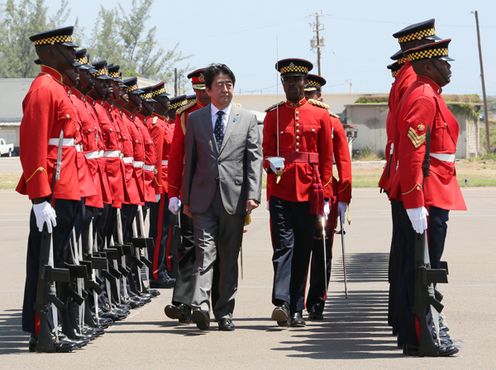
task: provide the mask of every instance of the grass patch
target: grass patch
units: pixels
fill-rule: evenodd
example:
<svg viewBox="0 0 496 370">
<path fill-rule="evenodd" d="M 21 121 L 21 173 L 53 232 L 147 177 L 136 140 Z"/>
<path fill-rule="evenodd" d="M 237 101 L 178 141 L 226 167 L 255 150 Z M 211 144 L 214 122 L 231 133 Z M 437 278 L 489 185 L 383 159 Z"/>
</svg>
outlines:
<svg viewBox="0 0 496 370">
<path fill-rule="evenodd" d="M 457 174 L 458 183 L 462 187 L 471 187 L 496 186 L 496 159 L 487 159 L 481 160 L 471 159 L 469 160 L 461 160 L 456 162 Z M 378 182 L 382 173 L 384 162 L 376 162 L 368 164 L 353 161 L 353 187 L 359 188 L 362 187 L 377 187 Z"/>
</svg>

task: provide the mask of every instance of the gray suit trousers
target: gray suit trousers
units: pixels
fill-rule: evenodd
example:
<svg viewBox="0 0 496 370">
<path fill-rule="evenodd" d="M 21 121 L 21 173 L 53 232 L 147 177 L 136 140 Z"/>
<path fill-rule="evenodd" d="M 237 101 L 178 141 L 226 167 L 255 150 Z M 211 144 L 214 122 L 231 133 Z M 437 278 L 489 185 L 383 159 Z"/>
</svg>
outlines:
<svg viewBox="0 0 496 370">
<path fill-rule="evenodd" d="M 214 303 L 213 312 L 216 319 L 231 317 L 234 309 L 238 280 L 238 268 L 237 261 L 242 241 L 244 221 L 244 214 L 229 215 L 223 205 L 218 184 L 215 195 L 206 212 L 193 214 L 193 221 L 195 244 L 195 263 L 193 271 L 194 290 L 193 294 L 192 307 L 208 311 L 210 307 L 209 300 L 213 282 L 214 270 L 214 264 L 218 269 L 217 282 L 218 298 Z"/>
</svg>

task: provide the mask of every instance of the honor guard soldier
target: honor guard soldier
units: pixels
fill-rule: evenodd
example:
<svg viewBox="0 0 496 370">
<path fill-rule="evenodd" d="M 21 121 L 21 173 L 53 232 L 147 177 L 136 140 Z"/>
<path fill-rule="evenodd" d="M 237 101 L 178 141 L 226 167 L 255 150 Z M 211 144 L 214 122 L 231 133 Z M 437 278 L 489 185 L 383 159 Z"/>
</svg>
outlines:
<svg viewBox="0 0 496 370">
<path fill-rule="evenodd" d="M 401 67 L 398 71 L 396 78 L 391 87 L 388 102 L 389 111 L 386 121 L 386 128 L 387 142 L 385 150 L 386 162 L 383 172 L 379 181 L 379 187 L 389 194 L 391 180 L 394 176 L 396 168 L 392 165 L 393 161 L 392 155 L 394 151 L 393 141 L 397 124 L 397 111 L 401 98 L 410 85 L 415 81 L 416 75 L 410 63 L 403 53 L 410 48 L 431 42 L 440 39 L 436 35 L 434 18 L 408 26 L 392 35 L 397 39 L 401 49 L 390 58 L 397 62 Z M 395 320 L 394 295 L 396 294 L 395 277 L 399 272 L 395 270 L 394 264 L 397 242 L 395 241 L 397 221 L 397 213 L 400 207 L 397 203 L 391 200 L 392 229 L 392 235 L 389 270 L 390 294 L 389 305 L 388 322 L 393 328 L 393 333 L 396 333 L 395 324 Z"/>
<path fill-rule="evenodd" d="M 311 258 L 310 283 L 306 300 L 306 306 L 310 320 L 322 320 L 324 308 L 331 271 L 332 250 L 334 235 L 338 217 L 344 221 L 344 216 L 351 199 L 351 190 L 352 180 L 351 161 L 347 137 L 339 117 L 330 112 L 333 155 L 333 161 L 338 171 L 339 179 L 333 178 L 333 188 L 334 196 L 330 198 L 325 208 L 326 220 L 325 243 L 323 239 L 322 227 L 317 227 Z M 322 86 L 326 84 L 326 80 L 319 75 L 308 74 L 307 78 L 308 82 L 305 88 L 305 98 L 314 105 L 322 105 L 324 109 L 329 109 L 328 105 L 322 103 Z"/>
<path fill-rule="evenodd" d="M 181 96 L 174 97 L 170 99 L 170 101 L 168 113 L 168 120 L 170 124 L 174 124 L 174 128 L 175 130 L 176 111 L 188 103 L 187 102 L 186 95 L 179 95 Z"/>
<path fill-rule="evenodd" d="M 20 128 L 20 159 L 23 172 L 16 189 L 20 194 L 27 195 L 33 204 L 30 216 L 30 232 L 28 240 L 27 263 L 22 319 L 22 329 L 32 334 L 29 345 L 30 351 L 46 349 L 37 348 L 41 313 L 35 309 L 36 304 L 43 230 L 53 235 L 53 257 L 55 267 L 63 267 L 68 253 L 68 244 L 80 205 L 81 196 L 77 160 L 77 150 L 75 143 L 78 139 L 77 132 L 76 112 L 68 96 L 62 75 L 73 72 L 76 45 L 73 40 L 73 27 L 67 27 L 32 35 L 30 39 L 34 44 L 41 66 L 41 71 L 32 83 L 23 103 L 23 116 Z M 80 346 L 81 342 L 58 339 L 53 339 L 51 351 L 68 352 Z M 63 292 L 61 299 L 65 302 L 67 298 Z"/>
<path fill-rule="evenodd" d="M 155 241 L 154 249 L 148 253 L 152 260 L 152 267 L 150 271 L 150 286 L 153 288 L 172 288 L 175 283 L 175 279 L 169 276 L 168 270 L 172 271 L 170 252 L 167 254 L 168 234 L 170 222 L 170 212 L 167 207 L 168 203 L 167 188 L 167 176 L 169 152 L 173 134 L 173 129 L 174 125 L 169 124 L 167 116 L 169 109 L 170 103 L 168 95 L 166 91 L 164 81 L 143 89 L 155 101 L 153 104 L 153 112 L 152 116 L 147 118 L 147 124 L 155 144 L 157 153 L 155 183 L 161 186 L 157 186 L 157 194 L 159 201 L 150 205 L 150 230 L 149 234 Z"/>
<path fill-rule="evenodd" d="M 459 125 L 441 95 L 441 89 L 450 82 L 451 75 L 448 52 L 448 45 L 451 40 L 447 39 L 410 49 L 405 53 L 418 77 L 405 92 L 397 111 L 397 122 L 394 141 L 394 165 L 397 169 L 391 184 L 390 197 L 400 204 L 398 227 L 400 246 L 398 251 L 397 268 L 402 272 L 398 290 L 404 293 L 397 295 L 397 327 L 399 344 L 403 346 L 405 354 L 417 354 L 417 346 L 421 346 L 418 320 L 423 319 L 417 314 L 412 318 L 412 307 L 416 304 L 417 294 L 413 300 L 416 258 L 415 254 L 417 235 L 423 235 L 428 229 L 428 242 L 431 268 L 437 269 L 441 267 L 440 262 L 444 247 L 450 210 L 466 210 L 466 206 L 456 179 L 455 160 L 456 147 L 459 134 Z M 448 356 L 458 352 L 450 338 L 444 323 L 440 320 L 440 339 L 437 343 L 437 355 Z"/>
<path fill-rule="evenodd" d="M 310 62 L 302 59 L 284 59 L 277 62 L 275 67 L 280 73 L 287 100 L 268 109 L 264 122 L 263 135 L 264 167 L 267 171 L 267 194 L 269 205 L 272 243 L 274 252 L 272 259 L 274 271 L 272 302 L 275 306 L 271 317 L 281 326 L 301 327 L 305 325 L 302 315 L 304 304 L 305 285 L 317 217 L 323 215 L 324 199 L 332 196 L 332 147 L 331 126 L 329 112 L 320 106 L 308 102 L 304 96 L 304 88 L 307 82 L 307 75 L 313 66 Z"/>
<path fill-rule="evenodd" d="M 181 322 L 189 322 L 190 320 L 192 294 L 194 290 L 192 277 L 195 254 L 192 220 L 181 211 L 180 195 L 182 184 L 182 178 L 184 162 L 184 144 L 187 127 L 187 121 L 188 115 L 210 103 L 210 99 L 205 90 L 204 68 L 200 68 L 188 74 L 187 77 L 191 80 L 196 99 L 185 105 L 177 110 L 173 137 L 169 154 L 168 182 L 169 210 L 180 218 L 182 241 L 177 253 L 178 257 L 176 282 L 171 303 L 164 308 L 165 313 L 169 318 L 177 319 Z"/>
</svg>

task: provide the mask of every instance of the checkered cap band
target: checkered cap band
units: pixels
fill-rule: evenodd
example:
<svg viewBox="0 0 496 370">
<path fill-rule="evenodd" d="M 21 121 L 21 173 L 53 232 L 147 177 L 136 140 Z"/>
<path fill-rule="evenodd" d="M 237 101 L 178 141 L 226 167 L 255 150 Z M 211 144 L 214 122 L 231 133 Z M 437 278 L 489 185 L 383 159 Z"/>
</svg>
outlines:
<svg viewBox="0 0 496 370">
<path fill-rule="evenodd" d="M 185 98 L 184 100 L 180 100 L 171 104 L 170 105 L 170 109 L 175 110 L 176 110 L 182 106 L 186 105 L 187 101 Z"/>
<path fill-rule="evenodd" d="M 102 67 L 104 68 L 97 69 L 96 72 L 93 73 L 93 76 L 97 77 L 100 76 L 108 75 L 108 71 L 106 67 Z"/>
<path fill-rule="evenodd" d="M 127 92 L 131 92 L 137 90 L 138 90 L 138 85 L 136 84 L 132 84 L 134 85 L 126 86 L 128 87 L 124 90 Z"/>
<path fill-rule="evenodd" d="M 395 70 L 397 71 L 392 71 L 391 73 L 393 78 L 396 78 L 399 73 L 399 70 Z"/>
<path fill-rule="evenodd" d="M 398 64 L 401 65 L 405 64 L 405 62 L 409 59 L 406 57 L 402 57 L 403 58 L 399 58 L 397 61 Z"/>
<path fill-rule="evenodd" d="M 116 71 L 114 72 L 110 72 L 108 73 L 109 77 L 114 78 L 118 78 L 120 77 L 120 73 Z"/>
<path fill-rule="evenodd" d="M 435 30 L 434 28 L 431 28 L 427 29 L 423 29 L 415 32 L 398 38 L 398 42 L 401 44 L 416 40 L 420 40 L 427 37 L 436 35 L 435 34 Z"/>
<path fill-rule="evenodd" d="M 290 65 L 283 67 L 281 67 L 279 71 L 281 74 L 292 73 L 297 73 L 308 74 L 309 70 L 307 67 L 303 66 L 296 65 L 290 64 Z"/>
<path fill-rule="evenodd" d="M 152 94 L 151 92 L 147 92 L 140 95 L 140 96 L 144 98 L 145 99 L 152 99 Z"/>
<path fill-rule="evenodd" d="M 316 88 L 320 88 L 321 86 L 321 84 L 316 81 L 311 80 L 307 82 L 306 88 L 314 87 Z"/>
<path fill-rule="evenodd" d="M 76 62 L 78 62 L 78 63 L 83 65 L 88 64 L 89 64 L 89 60 L 88 60 L 87 56 L 84 56 L 84 57 L 77 59 L 76 57 Z"/>
<path fill-rule="evenodd" d="M 448 56 L 448 48 L 438 48 L 436 49 L 428 49 L 415 52 L 408 54 L 408 58 L 410 61 L 414 61 L 424 59 L 428 59 L 438 57 L 443 57 Z"/>
<path fill-rule="evenodd" d="M 165 87 L 163 87 L 157 90 L 152 91 L 151 93 L 151 97 L 155 97 L 161 95 L 161 94 L 165 94 L 167 93 Z"/>
<path fill-rule="evenodd" d="M 49 45 L 65 43 L 74 42 L 72 35 L 57 35 L 59 36 L 46 37 L 48 38 L 41 39 L 34 41 L 34 45 Z"/>
</svg>

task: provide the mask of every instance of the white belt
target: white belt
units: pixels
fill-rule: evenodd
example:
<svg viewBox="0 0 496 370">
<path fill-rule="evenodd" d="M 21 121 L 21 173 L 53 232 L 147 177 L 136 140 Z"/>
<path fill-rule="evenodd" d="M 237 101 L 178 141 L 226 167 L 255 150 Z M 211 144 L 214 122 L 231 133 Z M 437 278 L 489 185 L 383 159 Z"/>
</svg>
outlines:
<svg viewBox="0 0 496 370">
<path fill-rule="evenodd" d="M 394 152 L 394 143 L 391 143 L 390 150 L 390 154 L 391 156 Z"/>
<path fill-rule="evenodd" d="M 75 147 L 77 152 L 82 152 L 83 150 L 83 148 L 82 144 L 76 144 Z"/>
<path fill-rule="evenodd" d="M 85 153 L 86 158 L 89 159 L 98 159 L 101 155 L 101 151 L 93 151 L 91 152 Z"/>
<path fill-rule="evenodd" d="M 143 167 L 145 171 L 149 171 L 153 172 L 155 170 L 155 166 L 153 165 L 144 165 Z"/>
<path fill-rule="evenodd" d="M 66 138 L 62 139 L 62 146 L 65 147 L 71 147 L 75 145 L 75 139 L 73 138 Z M 59 145 L 59 138 L 50 138 L 48 144 L 48 145 L 57 146 Z"/>
<path fill-rule="evenodd" d="M 133 164 L 133 157 L 124 157 L 123 160 L 124 164 Z"/>
<path fill-rule="evenodd" d="M 143 168 L 144 164 L 144 162 L 140 161 L 134 161 L 133 163 L 133 167 L 136 168 Z"/>
<path fill-rule="evenodd" d="M 119 150 L 112 150 L 108 151 L 104 151 L 103 153 L 103 157 L 108 158 L 119 158 L 121 153 Z"/>
<path fill-rule="evenodd" d="M 168 166 L 168 160 L 162 160 L 161 164 L 164 166 Z"/>
<path fill-rule="evenodd" d="M 434 153 L 430 153 L 430 156 L 444 162 L 448 162 L 453 163 L 455 162 L 455 154 Z"/>
</svg>

